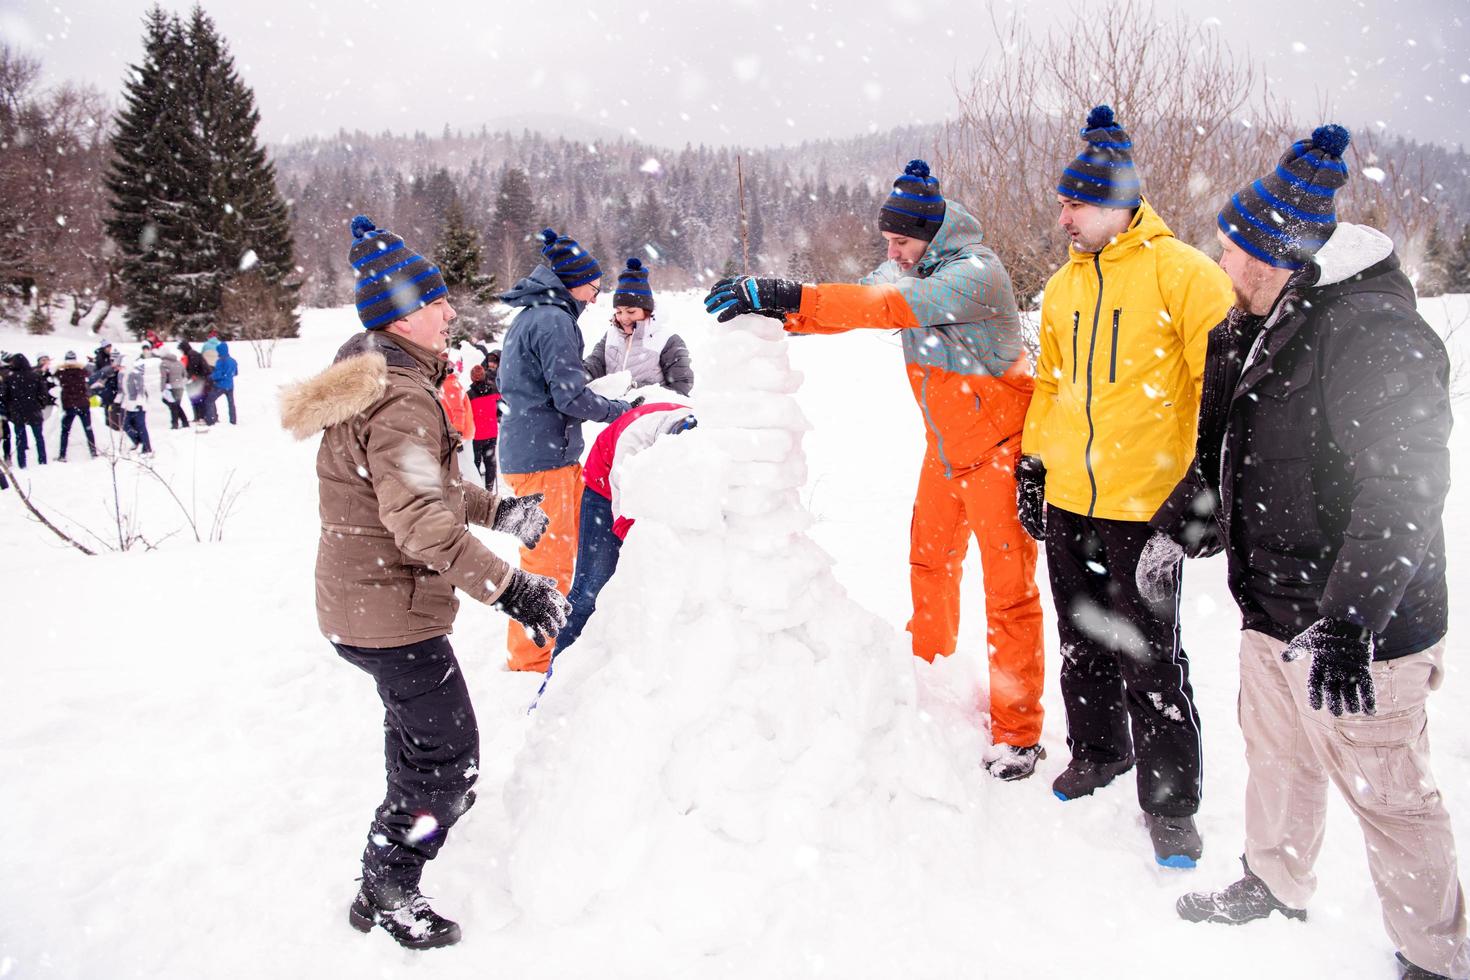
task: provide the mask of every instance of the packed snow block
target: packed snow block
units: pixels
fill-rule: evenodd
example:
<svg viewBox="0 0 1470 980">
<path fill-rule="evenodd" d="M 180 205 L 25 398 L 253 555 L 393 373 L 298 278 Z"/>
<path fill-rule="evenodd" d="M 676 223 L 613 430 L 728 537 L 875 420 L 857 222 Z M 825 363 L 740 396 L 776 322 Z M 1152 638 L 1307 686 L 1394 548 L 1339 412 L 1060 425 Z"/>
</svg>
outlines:
<svg viewBox="0 0 1470 980">
<path fill-rule="evenodd" d="M 696 409 L 701 427 L 740 429 L 775 429 L 798 433 L 809 431 L 812 426 L 796 399 L 792 396 L 745 392 L 719 392 L 702 396 L 697 401 Z"/>
<path fill-rule="evenodd" d="M 612 373 L 591 380 L 587 383 L 587 388 L 603 398 L 614 399 L 621 399 L 632 387 L 633 381 L 631 372 L 625 370 Z"/>
<path fill-rule="evenodd" d="M 636 520 L 652 518 L 670 526 L 694 530 L 712 530 L 723 525 L 721 498 L 732 459 L 710 437 L 714 434 L 697 428 L 676 438 L 660 438 L 646 449 L 619 464 L 618 498 L 622 515 Z"/>
<path fill-rule="evenodd" d="M 747 462 L 733 468 L 729 475 L 730 487 L 775 491 L 801 488 L 806 484 L 808 472 L 804 456 L 795 456 L 778 462 Z"/>
<path fill-rule="evenodd" d="M 701 370 L 707 370 L 711 377 L 710 383 L 699 388 L 701 397 L 709 393 L 737 390 L 790 394 L 800 389 L 804 377 L 801 372 L 791 369 L 785 360 L 730 358 L 707 356 L 701 363 Z M 723 387 L 715 378 L 737 376 L 741 379 L 739 388 Z"/>
<path fill-rule="evenodd" d="M 783 340 L 786 335 L 784 327 L 784 320 L 757 314 L 746 314 L 731 319 L 722 324 L 716 323 L 711 330 L 712 335 L 724 339 L 734 336 L 746 336 L 769 341 Z"/>
<path fill-rule="evenodd" d="M 801 505 L 788 503 L 756 515 L 745 515 L 728 512 L 725 521 L 726 530 L 737 539 L 744 539 L 752 550 L 762 555 L 773 549 L 761 545 L 761 540 L 795 536 L 809 529 L 814 522 L 814 518 Z"/>
<path fill-rule="evenodd" d="M 765 487 L 731 486 L 723 491 L 722 506 L 725 515 L 751 517 L 769 514 L 779 509 L 801 508 L 800 494 L 795 488 L 775 490 Z"/>
<path fill-rule="evenodd" d="M 737 465 L 752 462 L 781 463 L 796 453 L 800 438 L 779 430 L 763 429 L 717 429 L 706 432 L 705 436 L 716 449 Z"/>
</svg>

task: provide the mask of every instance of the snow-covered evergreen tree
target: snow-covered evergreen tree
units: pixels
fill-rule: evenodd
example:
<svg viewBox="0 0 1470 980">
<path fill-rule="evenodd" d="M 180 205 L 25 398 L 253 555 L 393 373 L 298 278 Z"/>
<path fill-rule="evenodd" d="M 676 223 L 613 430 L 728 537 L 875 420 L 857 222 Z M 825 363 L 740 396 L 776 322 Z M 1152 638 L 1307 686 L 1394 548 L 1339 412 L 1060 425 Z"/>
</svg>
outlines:
<svg viewBox="0 0 1470 980">
<path fill-rule="evenodd" d="M 277 188 L 274 169 L 257 137 L 259 117 L 252 91 L 239 77 L 225 42 L 202 9 L 195 7 L 186 26 L 157 6 L 146 17 L 144 61 L 131 72 L 113 140 L 114 156 L 106 184 L 112 196 L 112 213 L 107 226 L 123 257 L 121 273 L 130 329 L 137 334 L 158 329 L 198 339 L 215 325 L 226 288 L 234 277 L 252 269 L 295 328 L 294 263 L 289 211 Z"/>
</svg>

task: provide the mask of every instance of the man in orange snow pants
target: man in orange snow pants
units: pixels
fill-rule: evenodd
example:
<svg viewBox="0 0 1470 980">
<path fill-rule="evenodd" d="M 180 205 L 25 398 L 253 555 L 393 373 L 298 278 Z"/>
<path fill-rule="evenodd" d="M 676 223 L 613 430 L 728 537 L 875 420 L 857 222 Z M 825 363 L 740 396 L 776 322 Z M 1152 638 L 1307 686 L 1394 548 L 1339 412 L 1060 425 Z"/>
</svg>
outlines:
<svg viewBox="0 0 1470 980">
<path fill-rule="evenodd" d="M 499 376 L 506 413 L 501 422 L 498 448 L 503 476 L 518 497 L 542 493 L 541 506 L 549 519 L 548 531 L 535 550 L 521 549 L 521 569 L 555 579 L 563 596 L 571 589 L 583 482 L 580 459 L 584 446 L 582 420 L 612 422 L 631 407 L 628 402 L 603 398 L 587 388 L 589 378 L 583 364 L 583 339 L 576 322 L 585 306 L 596 301 L 601 274 L 600 265 L 576 241 L 548 229 L 542 232 L 544 262 L 500 298 L 519 311 L 505 335 Z M 510 669 L 545 672 L 551 661 L 552 639 L 539 646 L 519 623 L 510 623 L 508 639 Z"/>
<path fill-rule="evenodd" d="M 913 510 L 910 557 L 913 615 L 908 625 L 915 655 L 928 661 L 954 653 L 958 635 L 961 570 L 971 534 L 979 542 L 986 598 L 992 740 L 996 747 L 986 767 L 993 776 L 1008 780 L 1028 777 L 1041 756 L 1043 664 L 1042 613 L 1035 577 L 1037 550 L 1017 516 L 1014 470 L 1032 387 L 1012 285 L 998 257 L 983 245 L 979 222 L 956 202 L 944 200 L 926 162 L 914 160 L 899 177 L 880 213 L 880 227 L 888 245 L 888 260 L 858 284 L 805 285 L 782 279 L 741 277 L 719 281 L 706 298 L 706 309 L 724 319 L 751 312 L 784 317 L 786 329 L 794 333 L 836 333 L 856 328 L 895 329 L 900 331 L 907 372 L 925 424 L 927 447 Z"/>
</svg>

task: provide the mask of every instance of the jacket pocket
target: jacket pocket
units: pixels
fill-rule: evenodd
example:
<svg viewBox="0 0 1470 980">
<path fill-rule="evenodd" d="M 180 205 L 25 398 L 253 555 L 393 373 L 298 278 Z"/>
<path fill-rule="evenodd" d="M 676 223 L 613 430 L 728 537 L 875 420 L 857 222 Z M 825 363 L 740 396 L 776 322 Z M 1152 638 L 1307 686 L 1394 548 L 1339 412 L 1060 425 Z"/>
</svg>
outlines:
<svg viewBox="0 0 1470 980">
<path fill-rule="evenodd" d="M 412 615 L 426 618 L 435 622 L 449 624 L 454 618 L 454 603 L 453 586 L 442 576 L 432 572 L 415 570 L 413 574 L 413 582 L 409 610 Z"/>
<path fill-rule="evenodd" d="M 1077 379 L 1078 353 L 1078 341 L 1080 326 L 1080 311 L 1074 311 L 1073 320 L 1072 343 L 1072 381 L 1075 385 Z"/>
<path fill-rule="evenodd" d="M 1112 320 L 1110 354 L 1109 383 L 1115 383 L 1116 379 L 1117 358 L 1118 350 L 1121 309 L 1113 309 L 1112 314 Z"/>
</svg>

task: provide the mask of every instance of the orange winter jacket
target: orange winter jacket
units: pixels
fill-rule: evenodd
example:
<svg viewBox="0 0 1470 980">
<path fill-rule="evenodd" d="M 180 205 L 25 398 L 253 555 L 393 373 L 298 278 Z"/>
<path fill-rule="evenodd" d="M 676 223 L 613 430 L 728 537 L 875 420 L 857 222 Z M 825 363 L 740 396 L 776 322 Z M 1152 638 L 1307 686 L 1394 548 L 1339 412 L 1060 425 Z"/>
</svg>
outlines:
<svg viewBox="0 0 1470 980">
<path fill-rule="evenodd" d="M 450 422 L 465 440 L 473 440 L 475 430 L 472 406 L 456 374 L 451 372 L 445 375 L 441 390 L 440 398 Z"/>
<path fill-rule="evenodd" d="M 940 462 L 949 478 L 989 461 L 999 447 L 1020 435 L 1032 393 L 1030 366 L 1024 351 L 1012 284 L 998 257 L 984 245 L 978 221 L 956 202 L 950 200 L 940 230 L 919 262 L 906 274 L 889 260 L 858 284 L 826 284 L 804 287 L 799 311 L 786 317 L 786 330 L 796 333 L 835 333 L 856 328 L 899 329 L 907 374 L 925 423 L 928 453 Z"/>
</svg>

